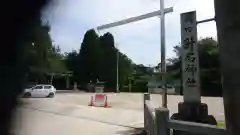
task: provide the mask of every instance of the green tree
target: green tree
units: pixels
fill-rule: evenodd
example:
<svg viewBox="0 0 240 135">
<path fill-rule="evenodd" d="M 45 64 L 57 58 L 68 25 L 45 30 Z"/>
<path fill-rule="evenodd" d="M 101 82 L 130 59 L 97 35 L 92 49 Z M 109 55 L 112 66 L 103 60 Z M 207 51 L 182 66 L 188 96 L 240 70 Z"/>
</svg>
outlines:
<svg viewBox="0 0 240 135">
<path fill-rule="evenodd" d="M 110 33 L 105 33 L 104 35 L 100 37 L 100 39 L 102 58 L 101 76 L 106 83 L 107 87 L 114 89 L 116 88 L 117 62 L 117 56 L 118 58 L 118 78 L 119 82 L 118 82 L 120 87 L 123 86 L 129 82 L 129 78 L 132 74 L 133 68 L 133 64 L 134 64 L 126 55 L 122 53 L 117 49 L 115 47 L 114 38 L 112 34 Z"/>
<path fill-rule="evenodd" d="M 99 76 L 98 73 L 99 73 L 98 68 L 98 64 L 97 64 L 100 59 L 98 58 L 100 57 L 99 52 L 100 49 L 99 44 L 99 38 L 95 31 L 91 29 L 92 30 L 89 30 L 85 33 L 83 41 L 81 45 L 80 51 L 78 57 L 78 67 L 77 74 L 80 84 L 85 84 L 89 83 L 90 80 L 94 81 Z"/>
<path fill-rule="evenodd" d="M 42 82 L 46 82 L 45 73 L 48 72 L 48 66 L 49 68 L 48 59 L 48 54 L 50 49 L 51 51 L 52 44 L 50 36 L 48 33 L 50 30 L 50 28 L 48 24 L 42 24 L 42 22 L 40 19 L 36 19 L 29 24 L 32 29 L 31 30 L 31 34 L 27 35 L 29 36 L 29 40 L 26 42 L 25 43 L 24 54 L 25 58 L 24 56 L 25 65 L 27 69 L 28 78 L 31 80 L 35 80 L 40 83 Z"/>
<path fill-rule="evenodd" d="M 48 55 L 48 72 L 61 73 L 66 72 L 67 70 L 66 64 L 64 62 L 64 57 L 61 53 L 61 50 L 59 46 L 51 46 L 53 47 L 49 50 Z"/>
<path fill-rule="evenodd" d="M 28 36 L 27 35 L 28 39 L 24 44 L 24 63 L 26 67 L 28 80 L 29 82 L 38 83 L 46 83 L 48 82 L 48 78 L 47 74 L 50 72 L 62 72 L 66 71 L 66 68 L 62 58 L 61 51 L 59 47 L 58 46 L 54 46 L 52 45 L 52 41 L 50 35 L 49 36 L 50 27 L 48 23 L 43 23 L 40 19 L 36 19 L 30 23 L 28 27 L 31 27 L 31 31 Z"/>
<path fill-rule="evenodd" d="M 207 38 L 200 40 L 198 44 L 199 44 L 199 50 L 200 68 L 201 85 L 202 91 L 202 95 L 217 96 L 218 96 L 222 95 L 221 86 L 221 78 L 219 62 L 219 54 L 217 41 L 211 38 Z"/>
<path fill-rule="evenodd" d="M 117 50 L 115 48 L 114 39 L 112 34 L 110 33 L 105 33 L 104 35 L 100 37 L 100 41 L 102 53 L 103 54 L 102 59 L 102 67 L 101 74 L 103 78 L 104 81 L 106 81 L 106 84 L 108 87 L 115 88 L 116 84 L 116 79 L 117 67 L 116 63 L 117 64 L 116 58 L 117 54 Z"/>
<path fill-rule="evenodd" d="M 133 78 L 132 77 L 133 69 L 133 64 L 134 64 L 131 59 L 129 59 L 126 55 L 122 53 L 118 50 L 117 50 L 119 54 L 119 66 L 118 64 L 119 68 L 119 81 L 120 87 L 125 86 L 123 85 L 128 85 L 129 81 L 129 79 Z"/>
<path fill-rule="evenodd" d="M 202 95 L 213 96 L 221 96 L 221 79 L 219 63 L 219 59 L 218 46 L 217 41 L 216 41 L 212 38 L 205 38 L 198 41 L 199 54 L 200 70 L 201 88 L 202 92 L 201 90 Z M 168 73 L 174 78 L 177 79 L 181 79 L 181 58 L 180 54 L 181 48 L 180 46 L 176 46 L 174 47 L 174 51 L 178 57 L 170 59 L 171 63 L 167 68 Z"/>
<path fill-rule="evenodd" d="M 73 78 L 77 81 L 84 86 L 91 81 L 95 83 L 96 79 L 97 79 L 106 83 L 107 89 L 112 89 L 110 90 L 115 91 L 116 86 L 117 62 L 117 54 L 119 54 L 119 65 L 118 63 L 119 69 L 119 85 L 122 86 L 128 83 L 128 78 L 132 75 L 134 63 L 124 54 L 119 51 L 119 50 L 115 48 L 114 38 L 111 33 L 106 33 L 99 37 L 94 30 L 88 30 L 85 34 L 79 53 L 75 51 L 69 53 L 65 55 L 65 61 L 66 65 L 69 70 L 73 71 Z"/>
<path fill-rule="evenodd" d="M 78 80 L 78 75 L 77 77 L 78 70 L 78 66 L 79 68 L 78 63 L 78 55 L 79 55 L 77 51 L 75 50 L 71 51 L 73 52 L 65 53 L 64 60 L 65 65 L 68 70 L 73 72 L 73 79 L 71 79 L 75 82 L 79 81 Z"/>
</svg>

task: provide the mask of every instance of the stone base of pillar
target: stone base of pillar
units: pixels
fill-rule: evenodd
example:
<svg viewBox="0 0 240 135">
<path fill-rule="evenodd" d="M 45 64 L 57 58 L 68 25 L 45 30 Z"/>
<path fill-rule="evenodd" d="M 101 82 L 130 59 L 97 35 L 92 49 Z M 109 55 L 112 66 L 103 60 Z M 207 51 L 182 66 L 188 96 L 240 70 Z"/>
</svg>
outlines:
<svg viewBox="0 0 240 135">
<path fill-rule="evenodd" d="M 206 124 L 217 125 L 217 122 L 213 115 L 208 115 L 208 108 L 207 104 L 203 103 L 192 103 L 182 102 L 178 104 L 178 113 L 173 114 L 171 117 L 171 119 L 178 120 L 188 121 L 193 122 L 202 123 Z M 173 131 L 173 135 L 177 135 L 190 134 L 182 131 L 175 131 L 177 130 Z"/>
</svg>

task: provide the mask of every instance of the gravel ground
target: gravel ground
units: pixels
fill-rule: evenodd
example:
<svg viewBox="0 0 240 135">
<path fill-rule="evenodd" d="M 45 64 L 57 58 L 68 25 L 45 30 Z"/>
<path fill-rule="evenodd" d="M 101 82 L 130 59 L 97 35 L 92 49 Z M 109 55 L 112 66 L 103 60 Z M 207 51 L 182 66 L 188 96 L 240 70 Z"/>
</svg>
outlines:
<svg viewBox="0 0 240 135">
<path fill-rule="evenodd" d="M 90 107 L 88 105 L 91 93 L 58 93 L 53 99 L 45 98 L 36 98 L 22 99 L 23 105 L 17 109 L 15 116 L 16 117 L 13 132 L 17 133 L 17 135 L 75 135 L 83 134 L 90 135 L 102 135 L 100 134 L 109 135 L 128 135 L 141 133 L 141 127 L 143 127 L 143 94 L 137 93 L 119 93 L 115 94 L 111 93 L 108 93 L 108 102 L 111 108 Z M 201 100 L 208 104 L 209 109 L 209 113 L 215 116 L 219 120 L 224 121 L 224 114 L 222 102 L 222 98 L 209 98 L 205 97 Z M 177 112 L 177 104 L 182 101 L 182 96 L 168 96 L 168 105 L 171 114 Z M 155 108 L 161 105 L 161 96 L 156 94 L 151 95 L 151 100 Z"/>
</svg>

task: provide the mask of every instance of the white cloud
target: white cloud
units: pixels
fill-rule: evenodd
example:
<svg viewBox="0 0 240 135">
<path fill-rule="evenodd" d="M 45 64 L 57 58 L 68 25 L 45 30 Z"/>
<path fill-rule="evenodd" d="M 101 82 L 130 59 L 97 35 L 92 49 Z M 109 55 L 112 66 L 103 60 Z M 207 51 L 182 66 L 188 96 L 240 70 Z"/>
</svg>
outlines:
<svg viewBox="0 0 240 135">
<path fill-rule="evenodd" d="M 56 4 L 51 13 L 48 14 L 52 25 L 52 36 L 56 42 L 62 45 L 63 50 L 68 51 L 72 50 L 72 48 L 79 48 L 83 36 L 86 30 L 95 27 L 99 25 L 108 23 L 154 11 L 159 10 L 159 0 L 73 0 L 65 0 Z M 141 21 L 109 29 L 109 30 L 100 31 L 100 33 L 110 32 L 114 35 L 116 43 L 118 43 L 120 50 L 128 55 L 134 62 L 153 65 L 159 62 L 160 58 L 160 22 L 158 16 L 153 18 Z M 180 42 L 180 13 L 181 13 L 193 10 L 197 10 L 197 20 L 214 17 L 214 13 L 213 0 L 165 0 L 165 7 L 174 6 L 174 12 L 167 15 L 166 18 L 166 39 L 167 57 L 171 57 L 175 55 L 172 51 L 172 47 Z M 215 23 L 208 23 L 198 25 L 198 37 L 212 36 L 216 37 Z"/>
</svg>

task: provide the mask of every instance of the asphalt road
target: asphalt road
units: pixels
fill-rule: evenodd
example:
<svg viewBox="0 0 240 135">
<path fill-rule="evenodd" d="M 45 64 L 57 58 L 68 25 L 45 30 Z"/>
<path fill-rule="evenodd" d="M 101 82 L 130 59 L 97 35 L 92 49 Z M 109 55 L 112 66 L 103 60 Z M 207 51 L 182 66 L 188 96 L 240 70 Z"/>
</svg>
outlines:
<svg viewBox="0 0 240 135">
<path fill-rule="evenodd" d="M 143 127 L 143 95 L 134 93 L 130 94 L 122 93 L 112 94 L 108 94 L 108 102 L 111 108 L 90 107 L 88 105 L 91 93 L 58 93 L 53 99 L 43 98 L 36 98 L 22 99 L 25 104 L 18 108 L 15 115 L 15 122 L 13 131 L 18 135 L 78 135 L 82 134 L 93 135 L 128 135 L 127 131 L 131 130 L 133 128 Z M 209 98 L 205 97 L 201 100 L 208 104 L 209 113 L 215 116 L 217 120 L 223 121 L 224 119 L 223 107 L 221 98 Z M 168 96 L 168 106 L 171 114 L 177 111 L 177 103 L 182 101 L 182 96 Z M 157 107 L 161 105 L 161 96 L 153 94 L 151 98 L 153 102 L 153 106 Z"/>
</svg>

